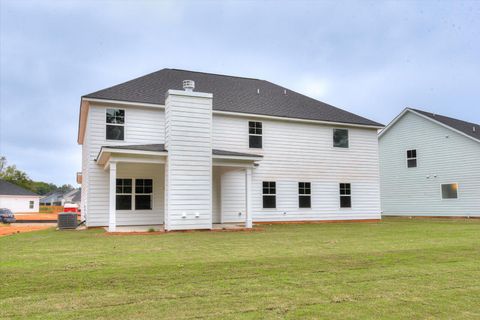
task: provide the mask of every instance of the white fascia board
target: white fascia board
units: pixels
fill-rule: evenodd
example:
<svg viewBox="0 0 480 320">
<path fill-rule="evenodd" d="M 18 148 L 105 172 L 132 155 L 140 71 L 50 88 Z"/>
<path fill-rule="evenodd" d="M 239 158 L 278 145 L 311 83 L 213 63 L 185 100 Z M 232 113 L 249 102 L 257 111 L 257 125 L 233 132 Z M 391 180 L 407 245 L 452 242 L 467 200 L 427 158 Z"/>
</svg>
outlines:
<svg viewBox="0 0 480 320">
<path fill-rule="evenodd" d="M 213 159 L 218 159 L 231 160 L 250 161 L 257 161 L 262 159 L 262 157 L 248 156 L 237 156 L 217 155 L 213 155 Z"/>
<path fill-rule="evenodd" d="M 402 111 L 402 112 L 393 119 L 384 129 L 379 132 L 378 137 L 379 138 L 395 124 L 403 115 L 407 113 L 410 109 L 406 108 Z"/>
<path fill-rule="evenodd" d="M 241 117 L 254 118 L 287 121 L 307 123 L 328 125 L 332 126 L 336 126 L 355 127 L 373 129 L 383 129 L 385 126 L 367 125 L 329 121 L 306 119 L 296 118 L 264 115 L 248 113 L 234 112 L 228 111 L 212 110 L 213 114 L 226 115 Z M 116 100 L 99 99 L 89 98 L 83 98 L 85 101 L 101 103 L 118 104 L 133 106 L 160 108 L 164 109 L 166 106 L 159 104 L 144 103 L 136 102 L 131 102 Z M 177 92 L 184 93 L 186 91 L 176 90 L 168 90 L 171 91 L 175 91 L 175 95 Z M 211 95 L 206 93 L 193 92 L 198 94 Z"/>
<path fill-rule="evenodd" d="M 19 198 L 41 198 L 44 196 L 38 195 L 9 195 L 3 194 L 1 195 L 0 196 L 0 197 L 4 197 Z"/>
<path fill-rule="evenodd" d="M 480 142 L 480 140 L 477 139 L 458 130 L 443 123 L 424 115 L 409 108 L 406 108 L 396 117 L 378 134 L 378 138 L 381 138 L 384 133 L 389 129 L 397 122 L 408 112 L 410 112 L 418 116 L 437 124 L 441 126 L 457 133 L 473 140 L 477 142 Z"/>
<path fill-rule="evenodd" d="M 118 100 L 99 99 L 97 98 L 85 98 L 85 97 L 81 100 L 85 101 L 103 104 L 108 103 L 106 104 L 111 104 L 132 106 L 159 108 L 164 108 L 164 105 L 158 104 L 147 103 L 133 102 Z"/>
<path fill-rule="evenodd" d="M 106 163 L 109 158 L 111 157 L 111 154 L 127 154 L 136 155 L 157 156 L 167 156 L 168 154 L 167 152 L 147 151 L 136 150 L 126 149 L 122 149 L 108 148 L 102 147 L 99 155 L 96 160 L 97 164 L 98 164 L 102 165 Z"/>
<path fill-rule="evenodd" d="M 466 134 L 465 133 L 454 128 L 438 121 L 429 117 L 419 113 L 413 110 L 409 109 L 407 109 L 411 112 L 423 118 L 431 121 L 439 125 L 449 129 L 455 132 L 473 140 L 477 142 L 480 142 L 480 140 L 476 139 L 476 138 Z"/>
</svg>

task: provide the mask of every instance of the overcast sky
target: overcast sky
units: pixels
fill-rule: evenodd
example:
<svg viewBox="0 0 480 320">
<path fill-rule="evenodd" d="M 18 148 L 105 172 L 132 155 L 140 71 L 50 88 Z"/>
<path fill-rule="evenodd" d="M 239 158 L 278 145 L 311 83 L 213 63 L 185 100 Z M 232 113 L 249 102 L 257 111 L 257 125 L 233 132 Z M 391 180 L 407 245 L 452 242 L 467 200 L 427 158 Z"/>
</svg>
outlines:
<svg viewBox="0 0 480 320">
<path fill-rule="evenodd" d="M 405 107 L 410 106 L 474 122 L 480 123 L 480 1 L 465 2 L 457 1 L 380 2 L 356 1 L 230 1 L 189 2 L 169 1 L 0 1 L 0 154 L 29 174 L 32 179 L 58 183 L 75 183 L 75 172 L 80 171 L 81 148 L 76 144 L 80 96 L 164 68 L 176 68 L 265 79 L 376 121 L 386 124 Z"/>
</svg>

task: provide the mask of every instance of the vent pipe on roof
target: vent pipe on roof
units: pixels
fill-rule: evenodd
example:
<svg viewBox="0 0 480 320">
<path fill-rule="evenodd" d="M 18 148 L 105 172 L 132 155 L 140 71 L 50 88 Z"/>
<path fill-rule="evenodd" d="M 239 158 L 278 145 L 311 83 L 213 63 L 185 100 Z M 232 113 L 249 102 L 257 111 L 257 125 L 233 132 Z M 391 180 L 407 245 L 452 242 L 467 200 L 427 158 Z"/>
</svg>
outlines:
<svg viewBox="0 0 480 320">
<path fill-rule="evenodd" d="M 183 88 L 185 91 L 192 92 L 195 87 L 195 82 L 192 80 L 184 80 L 183 83 Z"/>
<path fill-rule="evenodd" d="M 476 128 L 477 127 L 473 126 L 473 132 L 476 132 Z"/>
<path fill-rule="evenodd" d="M 261 89 L 257 88 L 257 94 L 260 94 L 260 90 Z"/>
<path fill-rule="evenodd" d="M 287 91 L 288 90 L 284 89 L 284 95 L 287 95 Z"/>
</svg>

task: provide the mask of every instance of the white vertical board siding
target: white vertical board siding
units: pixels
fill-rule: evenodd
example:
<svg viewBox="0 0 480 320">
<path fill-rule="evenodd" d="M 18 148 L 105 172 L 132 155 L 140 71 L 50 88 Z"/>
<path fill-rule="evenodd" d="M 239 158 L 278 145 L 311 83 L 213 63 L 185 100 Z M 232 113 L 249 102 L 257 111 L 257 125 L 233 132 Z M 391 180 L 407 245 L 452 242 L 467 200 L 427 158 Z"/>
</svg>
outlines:
<svg viewBox="0 0 480 320">
<path fill-rule="evenodd" d="M 89 109 L 86 132 L 85 134 L 87 147 L 83 150 L 87 152 L 87 166 L 83 177 L 84 181 L 81 188 L 85 188 L 86 199 L 88 199 L 86 204 L 87 226 L 104 226 L 108 225 L 109 186 L 108 181 L 109 175 L 108 171 L 103 170 L 103 166 L 99 166 L 95 161 L 102 146 L 113 145 L 124 145 L 156 143 L 164 143 L 165 124 L 163 109 L 147 108 L 136 106 L 110 105 L 92 104 Z M 106 140 L 106 108 L 119 108 L 125 110 L 125 141 L 110 141 Z M 140 219 L 134 224 L 149 224 Z M 158 170 L 162 170 L 163 166 L 157 166 Z"/>
<path fill-rule="evenodd" d="M 384 215 L 429 216 L 480 216 L 480 143 L 473 140 L 411 112 L 407 112 L 404 116 L 397 121 L 387 132 L 380 137 L 381 179 L 382 208 Z M 454 183 L 459 183 L 458 199 L 441 199 L 441 184 Z M 406 159 L 406 150 L 417 149 L 417 168 L 407 168 Z"/>
<path fill-rule="evenodd" d="M 212 229 L 212 99 L 210 94 L 197 93 L 173 90 L 169 90 L 166 102 L 166 147 L 168 151 L 167 166 L 167 192 L 166 201 L 168 202 L 166 216 L 167 221 L 166 228 L 170 230 L 197 229 Z"/>
<path fill-rule="evenodd" d="M 213 167 L 212 170 L 212 222 L 215 223 L 221 223 L 221 180 L 222 168 L 220 167 Z"/>
<path fill-rule="evenodd" d="M 241 222 L 245 221 L 246 203 L 245 185 L 246 181 L 245 174 L 245 169 L 229 169 L 225 168 L 221 176 L 221 223 Z"/>
<path fill-rule="evenodd" d="M 13 213 L 32 212 L 39 212 L 39 202 L 40 196 L 26 196 L 4 195 L 0 195 L 0 208 L 6 208 L 10 209 Z M 30 201 L 34 202 L 33 208 L 30 208 Z"/>
<path fill-rule="evenodd" d="M 253 221 L 339 220 L 346 219 L 380 219 L 380 197 L 378 148 L 377 133 L 375 129 L 349 128 L 349 149 L 333 148 L 333 128 L 339 128 L 334 126 L 277 120 L 267 120 L 219 115 L 214 115 L 213 130 L 213 148 L 264 155 L 258 167 L 253 170 L 252 182 L 253 196 Z M 263 149 L 248 149 L 248 124 L 249 120 L 261 121 L 263 125 Z M 277 185 L 277 207 L 273 209 L 262 209 L 262 181 L 275 181 Z M 301 209 L 298 206 L 298 182 L 312 182 L 312 209 Z M 341 182 L 351 183 L 352 193 L 352 208 L 341 210 L 339 202 L 339 186 Z M 229 197 L 223 191 L 222 198 Z M 222 200 L 222 207 L 226 200 Z"/>
</svg>

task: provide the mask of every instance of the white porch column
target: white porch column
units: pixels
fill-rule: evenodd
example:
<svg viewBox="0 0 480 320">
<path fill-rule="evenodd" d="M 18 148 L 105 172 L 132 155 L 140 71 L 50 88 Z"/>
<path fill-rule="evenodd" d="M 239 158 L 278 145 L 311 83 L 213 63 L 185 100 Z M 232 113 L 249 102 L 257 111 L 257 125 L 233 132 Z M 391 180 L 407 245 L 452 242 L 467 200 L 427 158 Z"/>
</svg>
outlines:
<svg viewBox="0 0 480 320">
<path fill-rule="evenodd" d="M 253 224 L 252 211 L 252 194 L 251 196 L 252 190 L 252 168 L 247 168 L 245 169 L 246 181 L 245 188 L 246 188 L 245 192 L 246 196 L 246 202 L 245 227 L 248 228 L 252 228 Z"/>
<path fill-rule="evenodd" d="M 111 232 L 115 232 L 116 230 L 116 162 L 110 162 L 109 179 L 109 220 L 108 231 Z"/>
</svg>

